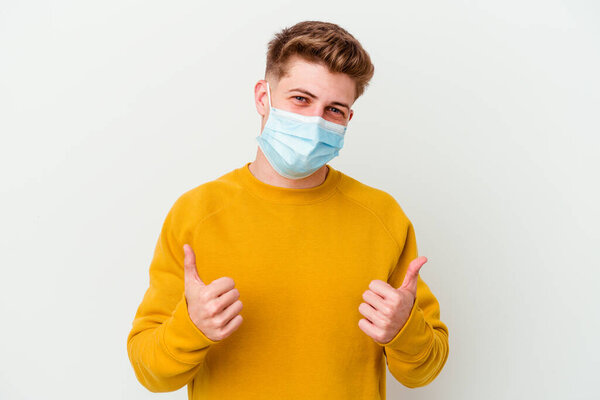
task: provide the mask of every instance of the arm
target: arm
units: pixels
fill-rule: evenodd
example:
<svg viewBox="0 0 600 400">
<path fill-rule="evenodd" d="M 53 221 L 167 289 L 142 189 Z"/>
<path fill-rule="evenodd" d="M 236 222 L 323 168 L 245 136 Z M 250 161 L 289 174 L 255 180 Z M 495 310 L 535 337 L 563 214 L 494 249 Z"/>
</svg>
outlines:
<svg viewBox="0 0 600 400">
<path fill-rule="evenodd" d="M 179 233 L 175 209 L 176 203 L 167 216 L 163 225 L 149 270 L 150 284 L 136 313 L 131 330 L 127 338 L 127 347 L 129 358 L 137 378 L 142 385 L 152 392 L 164 392 L 177 390 L 186 385 L 196 374 L 201 373 L 204 360 L 211 345 L 217 343 L 205 336 L 201 330 L 197 328 L 190 318 L 184 293 L 183 247 L 178 238 Z"/>
<path fill-rule="evenodd" d="M 417 295 L 408 319 L 405 324 L 391 341 L 379 345 L 383 346 L 387 364 L 391 374 L 401 383 L 410 388 L 425 386 L 431 382 L 438 376 L 446 362 L 449 353 L 448 334 L 448 328 L 440 319 L 440 308 L 437 300 L 424 281 L 419 275 L 417 285 Z M 413 225 L 409 222 L 403 248 L 396 267 L 388 279 L 388 283 L 394 288 L 401 286 L 409 265 L 411 261 L 418 257 L 416 240 Z"/>
</svg>

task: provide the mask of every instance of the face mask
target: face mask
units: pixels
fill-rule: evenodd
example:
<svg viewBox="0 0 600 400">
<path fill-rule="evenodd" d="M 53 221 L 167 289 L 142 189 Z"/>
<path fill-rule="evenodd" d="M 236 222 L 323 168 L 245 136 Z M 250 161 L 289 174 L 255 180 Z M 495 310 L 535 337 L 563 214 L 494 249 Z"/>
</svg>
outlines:
<svg viewBox="0 0 600 400">
<path fill-rule="evenodd" d="M 343 147 L 346 126 L 328 121 L 318 116 L 307 116 L 272 107 L 271 103 L 269 83 L 267 89 L 270 111 L 269 116 L 261 134 L 256 138 L 262 151 L 273 168 L 281 175 L 290 179 L 299 179 L 309 176 L 339 154 L 339 150 Z"/>
</svg>

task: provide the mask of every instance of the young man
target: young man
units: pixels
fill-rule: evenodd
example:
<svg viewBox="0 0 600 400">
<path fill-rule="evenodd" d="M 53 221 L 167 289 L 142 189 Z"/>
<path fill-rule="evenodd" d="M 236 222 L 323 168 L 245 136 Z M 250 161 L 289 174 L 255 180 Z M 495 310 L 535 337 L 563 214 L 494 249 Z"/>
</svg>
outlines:
<svg viewBox="0 0 600 400">
<path fill-rule="evenodd" d="M 152 392 L 174 391 L 187 384 L 189 399 L 386 399 L 386 363 L 392 375 L 408 388 L 429 384 L 441 371 L 449 354 L 448 329 L 440 319 L 439 303 L 418 273 L 426 258 L 418 257 L 414 227 L 394 198 L 382 190 L 365 185 L 327 164 L 341 150 L 346 128 L 353 115 L 352 105 L 368 84 L 375 70 L 367 53 L 353 36 L 335 24 L 308 20 L 279 32 L 269 44 L 265 79 L 255 84 L 255 103 L 262 120 L 256 159 L 210 182 L 204 183 L 180 196 L 166 216 L 150 267 L 150 285 L 137 311 L 127 343 L 129 357 L 138 380 Z"/>
</svg>

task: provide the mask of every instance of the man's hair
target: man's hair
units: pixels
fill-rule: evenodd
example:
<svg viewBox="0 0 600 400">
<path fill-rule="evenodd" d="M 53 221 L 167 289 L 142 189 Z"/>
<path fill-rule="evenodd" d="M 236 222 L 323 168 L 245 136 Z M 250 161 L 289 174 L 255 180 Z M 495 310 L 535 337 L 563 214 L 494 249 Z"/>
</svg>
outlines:
<svg viewBox="0 0 600 400">
<path fill-rule="evenodd" d="M 278 80 L 287 75 L 287 60 L 294 55 L 298 55 L 309 61 L 323 63 L 332 73 L 343 73 L 349 75 L 356 83 L 355 100 L 362 95 L 374 73 L 374 67 L 369 56 L 357 39 L 344 29 L 335 24 L 321 21 L 304 21 L 280 30 L 268 44 L 265 78 L 268 76 Z"/>
</svg>

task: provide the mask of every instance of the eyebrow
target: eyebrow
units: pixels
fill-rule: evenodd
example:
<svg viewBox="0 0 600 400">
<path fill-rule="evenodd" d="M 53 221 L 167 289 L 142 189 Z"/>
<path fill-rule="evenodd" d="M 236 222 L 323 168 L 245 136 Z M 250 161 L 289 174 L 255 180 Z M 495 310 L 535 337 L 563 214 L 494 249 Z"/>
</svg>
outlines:
<svg viewBox="0 0 600 400">
<path fill-rule="evenodd" d="M 314 98 L 314 99 L 318 99 L 318 97 L 306 90 L 301 88 L 293 88 L 295 89 L 291 89 L 288 93 L 295 92 L 293 91 L 301 92 L 310 96 Z M 347 104 L 335 101 L 335 102 L 330 103 L 333 105 L 338 105 L 347 108 L 349 111 L 350 107 Z"/>
</svg>

